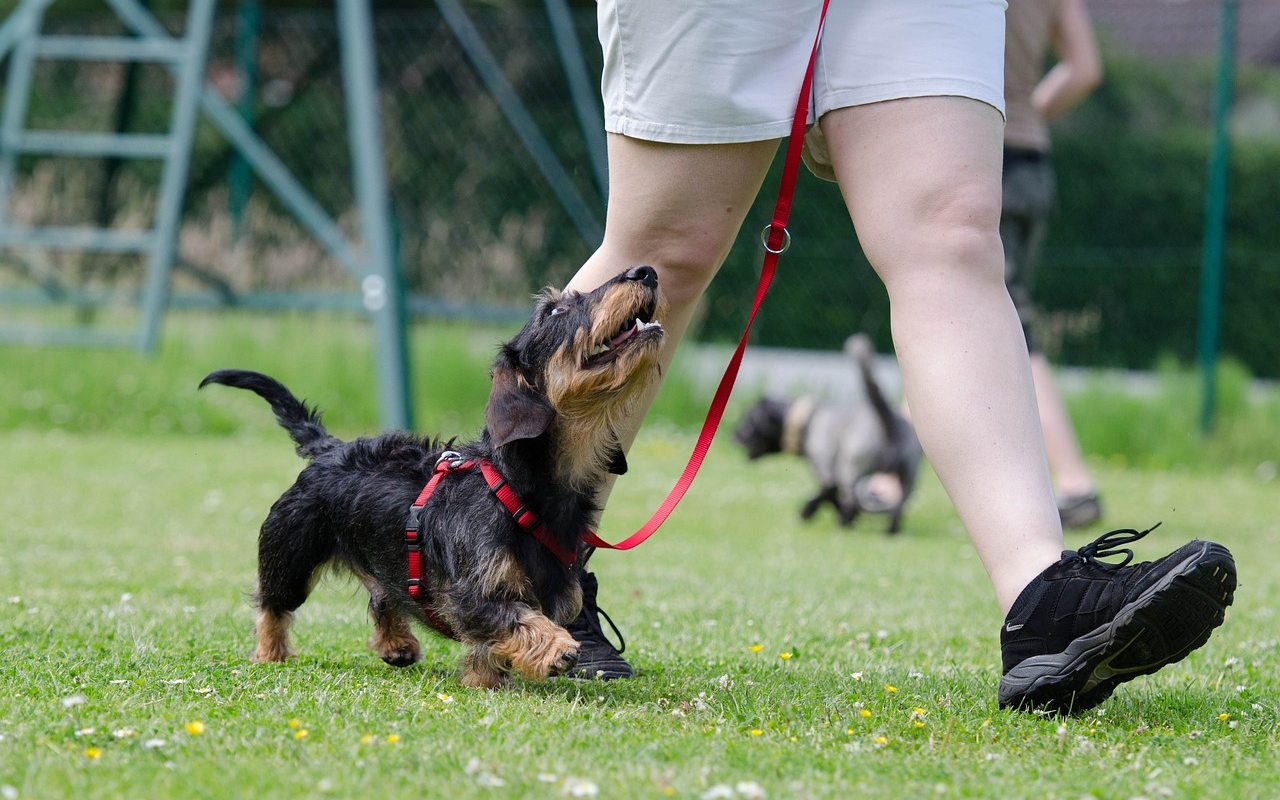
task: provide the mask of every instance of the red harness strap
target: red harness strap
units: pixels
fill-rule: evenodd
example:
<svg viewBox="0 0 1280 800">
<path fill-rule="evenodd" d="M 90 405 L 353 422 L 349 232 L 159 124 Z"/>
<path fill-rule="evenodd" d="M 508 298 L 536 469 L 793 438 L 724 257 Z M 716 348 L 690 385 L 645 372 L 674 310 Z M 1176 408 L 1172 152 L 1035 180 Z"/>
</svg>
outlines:
<svg viewBox="0 0 1280 800">
<path fill-rule="evenodd" d="M 566 565 L 575 564 L 578 551 L 564 549 L 536 515 L 527 508 L 490 461 L 483 459 L 465 460 L 455 452 L 449 451 L 442 455 L 435 466 L 433 475 L 410 506 L 404 534 L 408 553 L 408 593 L 420 603 L 432 627 L 449 638 L 458 638 L 429 605 L 422 579 L 422 545 L 420 531 L 420 513 L 445 475 L 455 472 L 464 472 L 479 467 L 492 493 L 511 515 L 516 523 L 536 539 L 559 560 Z M 594 537 L 594 532 L 584 528 L 583 538 Z"/>
</svg>

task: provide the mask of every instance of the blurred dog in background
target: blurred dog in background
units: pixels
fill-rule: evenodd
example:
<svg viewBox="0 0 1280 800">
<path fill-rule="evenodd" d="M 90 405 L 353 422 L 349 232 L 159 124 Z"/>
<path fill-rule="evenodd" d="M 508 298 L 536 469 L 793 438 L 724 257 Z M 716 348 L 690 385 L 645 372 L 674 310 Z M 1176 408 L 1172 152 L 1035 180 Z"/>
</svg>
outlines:
<svg viewBox="0 0 1280 800">
<path fill-rule="evenodd" d="M 845 352 L 855 364 L 865 389 L 863 396 L 840 403 L 820 403 L 808 395 L 790 400 L 764 396 L 749 410 L 735 432 L 735 439 L 745 447 L 750 460 L 781 451 L 805 457 L 819 483 L 819 490 L 802 506 L 801 517 L 809 520 L 824 503 L 831 503 L 836 509 L 842 525 L 851 526 L 862 512 L 889 514 L 887 533 L 900 531 L 904 509 L 914 487 L 922 452 L 910 422 L 890 405 L 873 373 L 874 350 L 868 336 L 858 333 L 846 340 Z M 901 488 L 900 496 L 892 499 L 880 498 L 871 489 L 871 477 L 879 473 L 895 475 Z"/>
</svg>

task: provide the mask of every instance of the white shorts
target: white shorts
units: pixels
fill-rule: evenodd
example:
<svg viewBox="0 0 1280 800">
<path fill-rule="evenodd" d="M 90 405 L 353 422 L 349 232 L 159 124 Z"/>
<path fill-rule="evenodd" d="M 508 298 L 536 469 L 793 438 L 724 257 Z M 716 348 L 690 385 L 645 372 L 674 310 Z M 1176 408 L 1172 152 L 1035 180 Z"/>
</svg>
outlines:
<svg viewBox="0 0 1280 800">
<path fill-rule="evenodd" d="M 820 15 L 821 0 L 598 0 L 598 29 L 604 55 L 602 86 L 606 131 L 645 140 L 689 144 L 748 142 L 787 136 Z M 910 97 L 961 96 L 985 102 L 1003 113 L 1004 0 L 831 0 L 817 59 L 809 116 L 810 124 L 832 109 Z M 822 177 L 832 177 L 817 126 L 809 131 L 806 162 Z"/>
</svg>

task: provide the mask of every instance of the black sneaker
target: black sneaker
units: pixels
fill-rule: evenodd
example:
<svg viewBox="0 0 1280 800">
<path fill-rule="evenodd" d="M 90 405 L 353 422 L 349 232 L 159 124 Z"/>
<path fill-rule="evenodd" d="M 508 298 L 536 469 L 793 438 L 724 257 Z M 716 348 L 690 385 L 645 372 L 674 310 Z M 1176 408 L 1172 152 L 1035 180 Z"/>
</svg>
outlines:
<svg viewBox="0 0 1280 800">
<path fill-rule="evenodd" d="M 628 662 L 620 656 L 625 650 L 625 640 L 611 619 L 597 604 L 598 581 L 593 573 L 584 572 L 582 576 L 583 606 L 580 614 L 565 627 L 580 645 L 576 666 L 565 675 L 571 678 L 608 680 L 633 677 L 634 671 Z M 604 634 L 600 621 L 601 615 L 607 621 L 620 643 L 616 648 Z"/>
<path fill-rule="evenodd" d="M 1060 497 L 1057 501 L 1057 507 L 1060 515 L 1061 523 L 1064 528 L 1079 528 L 1088 526 L 1098 521 L 1101 517 L 1101 509 L 1100 498 L 1095 490 L 1087 493 Z"/>
<path fill-rule="evenodd" d="M 1001 632 L 1003 671 L 998 697 L 1001 708 L 1041 708 L 1070 714 L 1094 707 L 1109 697 L 1117 685 L 1178 661 L 1207 641 L 1212 630 L 1222 623 L 1236 586 L 1235 564 L 1229 550 L 1215 543 L 1195 540 L 1157 561 L 1128 566 L 1134 554 L 1121 546 L 1145 537 L 1154 528 L 1139 532 L 1131 529 L 1112 531 L 1076 551 L 1065 551 L 1060 561 L 1046 569 L 1025 588 L 1012 606 Z M 1123 553 L 1127 557 L 1119 564 L 1107 564 L 1098 559 Z"/>
</svg>

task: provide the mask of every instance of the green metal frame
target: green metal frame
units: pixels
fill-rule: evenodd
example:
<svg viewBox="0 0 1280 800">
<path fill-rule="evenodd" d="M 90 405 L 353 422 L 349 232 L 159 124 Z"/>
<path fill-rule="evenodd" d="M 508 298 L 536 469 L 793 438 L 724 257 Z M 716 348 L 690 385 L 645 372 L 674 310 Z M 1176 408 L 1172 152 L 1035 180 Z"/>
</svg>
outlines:
<svg viewBox="0 0 1280 800">
<path fill-rule="evenodd" d="M 173 40 L 151 13 L 133 0 L 105 0 L 137 39 L 91 43 L 88 48 L 98 55 L 118 55 L 167 63 L 179 82 L 179 92 L 187 91 L 188 104 L 178 102 L 187 118 L 175 119 L 171 144 L 186 143 L 182 169 L 166 169 L 162 189 L 177 196 L 159 205 L 156 233 L 74 228 L 15 229 L 0 223 L 0 247 L 18 246 L 105 250 L 115 252 L 154 250 L 143 294 L 143 332 L 133 337 L 116 337 L 100 331 L 50 331 L 44 334 L 29 328 L 0 329 L 0 338 L 31 342 L 95 344 L 132 344 L 148 349 L 154 347 L 164 307 L 190 153 L 190 135 L 194 128 L 196 103 L 265 184 L 325 250 L 360 283 L 364 307 L 374 323 L 382 424 L 406 429 L 412 425 L 403 296 L 390 236 L 369 0 L 336 0 L 340 24 L 346 100 L 356 185 L 364 237 L 363 248 L 358 250 L 268 147 L 252 131 L 248 124 L 210 86 L 200 87 L 213 0 L 193 0 L 187 39 Z M 5 141 L 60 154 L 155 156 L 161 148 L 152 137 L 66 134 L 41 135 L 32 140 L 19 128 L 25 111 L 37 46 L 64 53 L 78 50 L 66 41 L 36 45 L 40 16 L 52 0 L 24 0 L 0 27 L 0 57 L 14 50 L 0 133 Z M 172 59 L 180 51 L 187 59 L 198 44 L 200 68 L 181 71 Z M 0 201 L 6 200 L 13 166 L 0 157 Z M 191 37 L 202 32 L 199 44 Z"/>
<path fill-rule="evenodd" d="M 147 258 L 139 328 L 134 334 L 112 335 L 86 327 L 67 329 L 31 328 L 0 328 L 0 338 L 39 342 L 121 343 L 133 344 L 147 351 L 154 349 L 167 291 L 195 127 L 198 96 L 202 80 L 215 0 L 191 0 L 185 35 L 179 40 L 165 34 L 143 38 L 40 35 L 43 14 L 52 0 L 26 0 L 14 13 L 18 23 L 0 127 L 0 246 L 53 248 L 145 253 Z M 153 229 L 146 231 L 120 231 L 100 228 L 32 227 L 14 225 L 7 213 L 16 159 L 21 154 L 80 157 L 151 158 L 164 162 Z M 177 81 L 168 134 L 157 135 L 27 130 L 26 125 L 34 66 L 39 59 L 136 62 L 145 61 L 168 65 Z M 105 0 L 121 19 L 139 9 L 136 0 Z"/>
<path fill-rule="evenodd" d="M 1209 163 L 1209 188 L 1206 198 L 1197 350 L 1202 382 L 1200 425 L 1203 434 L 1211 432 L 1216 402 L 1215 376 L 1218 353 L 1225 253 L 1225 225 L 1229 172 L 1230 134 L 1228 124 L 1234 88 L 1237 0 L 1223 0 L 1221 12 L 1218 75 L 1214 98 L 1212 148 Z"/>
</svg>

